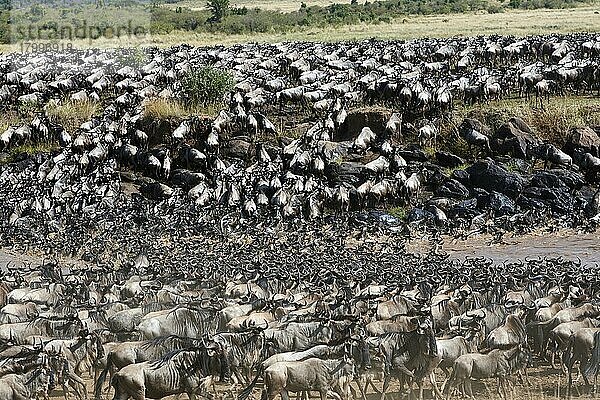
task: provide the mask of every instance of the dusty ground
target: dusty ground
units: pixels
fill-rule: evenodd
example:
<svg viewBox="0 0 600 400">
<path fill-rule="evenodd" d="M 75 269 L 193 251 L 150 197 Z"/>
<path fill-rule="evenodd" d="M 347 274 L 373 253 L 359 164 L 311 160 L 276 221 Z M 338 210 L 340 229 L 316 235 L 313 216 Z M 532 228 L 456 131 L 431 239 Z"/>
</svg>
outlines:
<svg viewBox="0 0 600 400">
<path fill-rule="evenodd" d="M 551 370 L 547 365 L 540 368 L 531 368 L 528 370 L 531 386 L 517 382 L 512 396 L 510 396 L 510 400 L 552 400 L 565 399 L 566 395 L 566 377 L 561 375 L 556 371 Z M 486 380 L 472 384 L 477 399 L 481 399 L 500 400 L 501 398 L 496 391 L 497 385 L 495 380 Z M 232 400 L 231 395 L 227 393 L 226 386 L 217 387 L 217 399 Z M 393 384 L 390 395 L 385 397 L 389 400 L 396 400 L 401 399 L 397 384 Z M 579 394 L 576 389 L 573 394 L 573 398 L 590 399 L 600 399 L 599 395 Z M 85 379 L 88 386 L 88 398 L 93 399 L 93 384 L 92 379 Z M 431 387 L 428 383 L 424 392 L 424 399 L 433 399 L 433 395 Z M 379 400 L 381 397 L 370 389 L 368 396 L 368 400 Z M 50 397 L 51 399 L 63 398 L 62 391 L 54 391 Z M 260 398 L 260 391 L 256 388 L 253 395 L 256 400 Z M 441 384 L 443 373 L 438 371 L 438 384 Z M 463 397 L 456 393 L 450 399 L 460 399 Z M 310 398 L 318 398 L 318 392 L 313 392 Z M 112 399 L 113 391 L 105 398 Z M 381 388 L 381 382 L 375 382 L 377 387 Z M 170 396 L 165 399 L 175 399 L 178 397 Z M 406 400 L 406 391 L 401 397 Z M 182 395 L 180 399 L 186 399 L 187 395 Z M 415 396 L 411 396 L 411 399 L 416 399 L 417 392 Z M 237 390 L 233 392 L 237 396 Z"/>
</svg>

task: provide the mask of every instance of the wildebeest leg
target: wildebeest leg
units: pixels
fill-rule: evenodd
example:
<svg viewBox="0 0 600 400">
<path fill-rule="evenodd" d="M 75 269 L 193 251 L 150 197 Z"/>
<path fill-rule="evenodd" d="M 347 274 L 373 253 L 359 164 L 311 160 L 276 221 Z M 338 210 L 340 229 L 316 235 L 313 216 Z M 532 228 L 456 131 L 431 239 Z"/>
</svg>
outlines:
<svg viewBox="0 0 600 400">
<path fill-rule="evenodd" d="M 63 393 L 65 400 L 69 400 L 69 389 L 67 388 L 67 384 L 65 380 L 64 379 L 61 385 L 63 390 Z"/>
<path fill-rule="evenodd" d="M 470 378 L 466 378 L 463 382 L 463 397 L 466 397 L 467 393 L 472 399 L 476 398 L 474 396 Z"/>
<path fill-rule="evenodd" d="M 234 376 L 237 381 L 237 383 L 242 384 L 248 384 L 248 383 L 242 375 L 239 369 L 236 368 L 234 371 Z"/>
<path fill-rule="evenodd" d="M 385 400 L 385 396 L 387 389 L 388 389 L 391 377 L 389 374 L 389 373 L 384 376 L 384 380 L 381 395 L 381 400 Z"/>
<path fill-rule="evenodd" d="M 360 377 L 355 377 L 355 381 L 359 390 L 361 397 L 363 400 L 367 400 L 366 394 L 367 390 L 368 383 L 368 379 L 365 375 Z M 353 396 L 355 399 L 357 398 L 356 393 L 352 387 L 351 385 L 350 387 L 353 392 Z M 364 382 L 364 387 L 363 384 L 363 380 Z"/>
<path fill-rule="evenodd" d="M 526 385 L 531 386 L 531 383 L 528 376 L 526 367 L 521 370 L 517 371 L 517 375 L 519 379 L 520 382 L 523 383 L 528 384 Z"/>
<path fill-rule="evenodd" d="M 373 381 L 373 376 L 367 376 L 366 381 L 364 388 L 366 394 L 369 384 L 373 390 L 377 393 L 380 393 L 380 391 L 376 386 Z"/>
<path fill-rule="evenodd" d="M 506 389 L 507 384 L 507 380 L 506 377 L 500 377 L 499 379 L 499 383 L 502 390 L 502 395 L 504 399 L 508 399 L 507 388 Z"/>
<path fill-rule="evenodd" d="M 443 393 L 445 390 L 446 386 L 448 383 L 451 375 L 447 368 L 443 367 L 440 367 L 444 373 L 444 379 L 440 388 L 440 391 Z"/>
<path fill-rule="evenodd" d="M 436 378 L 435 373 L 434 371 L 431 371 L 430 376 L 430 380 L 434 394 L 435 397 L 441 399 L 443 398 L 442 393 L 442 392 L 438 387 Z"/>
<path fill-rule="evenodd" d="M 327 399 L 327 395 L 331 395 L 335 400 L 342 400 L 342 398 L 339 394 L 332 390 L 329 390 L 325 392 L 326 393 L 321 392 L 321 400 L 325 400 Z"/>
</svg>

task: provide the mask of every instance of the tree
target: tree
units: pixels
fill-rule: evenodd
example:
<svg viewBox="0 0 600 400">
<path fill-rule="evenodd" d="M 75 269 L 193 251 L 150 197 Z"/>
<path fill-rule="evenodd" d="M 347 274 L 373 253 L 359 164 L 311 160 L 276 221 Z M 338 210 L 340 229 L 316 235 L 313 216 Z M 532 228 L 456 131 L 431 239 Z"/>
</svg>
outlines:
<svg viewBox="0 0 600 400">
<path fill-rule="evenodd" d="M 208 0 L 207 4 L 207 8 L 211 11 L 212 15 L 209 21 L 218 23 L 222 21 L 222 20 L 227 14 L 229 10 L 229 6 L 230 4 L 229 0 Z"/>
</svg>

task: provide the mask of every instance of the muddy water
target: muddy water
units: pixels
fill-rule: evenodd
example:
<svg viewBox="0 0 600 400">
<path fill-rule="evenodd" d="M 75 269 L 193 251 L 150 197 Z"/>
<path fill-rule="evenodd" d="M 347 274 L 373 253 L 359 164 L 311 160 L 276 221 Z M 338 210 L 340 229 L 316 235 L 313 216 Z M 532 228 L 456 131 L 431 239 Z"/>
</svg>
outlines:
<svg viewBox="0 0 600 400">
<path fill-rule="evenodd" d="M 570 231 L 563 231 L 555 233 L 545 233 L 541 232 L 518 237 L 507 238 L 500 244 L 490 244 L 492 238 L 487 236 L 475 237 L 465 241 L 446 240 L 442 248 L 455 258 L 463 260 L 466 256 L 477 257 L 484 256 L 500 263 L 506 260 L 513 261 L 536 257 L 561 257 L 572 260 L 581 259 L 583 264 L 600 264 L 600 233 L 578 233 Z"/>
</svg>

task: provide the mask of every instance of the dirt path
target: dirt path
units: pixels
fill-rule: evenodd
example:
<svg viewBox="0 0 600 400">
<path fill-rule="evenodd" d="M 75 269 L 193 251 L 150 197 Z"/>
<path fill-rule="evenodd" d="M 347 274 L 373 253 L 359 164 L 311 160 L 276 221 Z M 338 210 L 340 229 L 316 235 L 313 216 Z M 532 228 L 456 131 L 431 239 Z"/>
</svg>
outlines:
<svg viewBox="0 0 600 400">
<path fill-rule="evenodd" d="M 509 400 L 557 400 L 565 398 L 566 384 L 566 377 L 556 370 L 552 370 L 546 365 L 542 367 L 529 368 L 528 373 L 530 385 L 516 381 L 513 394 L 509 396 Z M 494 378 L 481 381 L 476 381 L 472 384 L 476 399 L 504 400 L 497 394 L 497 384 Z M 230 384 L 216 384 L 217 394 L 214 400 L 236 400 L 231 398 L 231 393 L 228 389 Z M 386 399 L 391 400 L 406 399 L 406 391 L 400 396 L 397 382 L 392 382 Z M 424 386 L 424 400 L 433 399 L 433 392 L 430 385 L 427 381 Z M 83 378 L 87 386 L 89 399 L 93 399 L 93 380 L 89 378 Z M 381 396 L 370 388 L 367 394 L 367 400 L 380 400 Z M 572 398 L 591 399 L 599 399 L 600 397 L 587 394 L 578 395 L 576 389 Z M 249 400 L 256 400 L 260 398 L 260 390 L 261 384 L 258 384 Z M 55 390 L 49 398 L 53 399 L 64 398 L 61 390 Z M 436 375 L 439 386 L 443 381 L 444 375 L 441 370 L 437 370 Z M 184 395 L 180 397 L 170 396 L 164 399 L 178 399 L 183 400 L 188 398 Z M 450 400 L 458 400 L 463 398 L 456 392 Z M 103 399 L 112 399 L 114 393 L 111 389 L 109 396 L 103 396 Z M 318 399 L 317 392 L 311 392 L 311 399 Z M 380 390 L 382 386 L 381 382 L 375 381 L 376 387 Z M 242 387 L 232 389 L 235 396 Z M 353 382 L 354 390 L 359 391 Z M 574 385 L 579 389 L 580 382 Z M 416 395 L 409 400 L 416 400 Z M 419 393 L 415 390 L 414 394 Z M 296 397 L 292 395 L 292 399 Z M 275 400 L 279 400 L 278 396 Z"/>
</svg>

